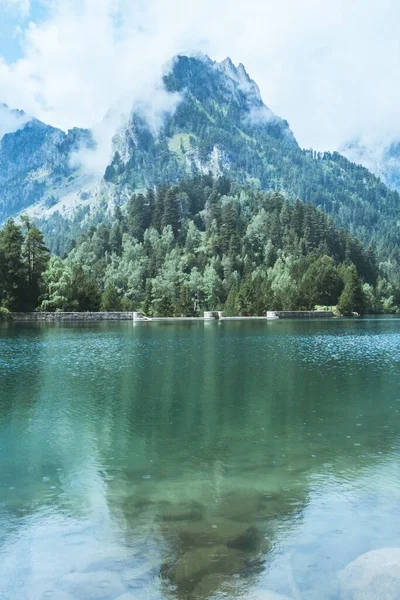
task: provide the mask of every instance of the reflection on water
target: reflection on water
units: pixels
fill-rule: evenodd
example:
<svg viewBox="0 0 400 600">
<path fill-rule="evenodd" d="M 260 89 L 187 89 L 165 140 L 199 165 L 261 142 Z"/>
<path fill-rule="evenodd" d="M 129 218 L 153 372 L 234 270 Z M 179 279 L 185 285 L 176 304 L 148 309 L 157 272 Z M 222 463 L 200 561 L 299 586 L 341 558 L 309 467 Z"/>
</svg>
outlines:
<svg viewBox="0 0 400 600">
<path fill-rule="evenodd" d="M 158 324 L 105 324 L 86 326 L 3 326 L 0 332 L 0 599 L 79 599 L 200 600 L 224 598 L 339 600 L 347 598 L 340 586 L 340 571 L 361 554 L 379 548 L 400 546 L 400 525 L 396 513 L 400 501 L 399 446 L 400 416 L 400 319 L 363 321 Z"/>
</svg>

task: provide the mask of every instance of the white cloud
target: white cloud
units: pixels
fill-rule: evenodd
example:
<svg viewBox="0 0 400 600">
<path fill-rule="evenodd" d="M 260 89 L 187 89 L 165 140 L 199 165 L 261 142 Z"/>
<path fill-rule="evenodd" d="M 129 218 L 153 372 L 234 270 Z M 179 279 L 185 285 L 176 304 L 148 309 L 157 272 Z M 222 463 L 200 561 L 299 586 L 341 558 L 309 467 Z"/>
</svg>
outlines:
<svg viewBox="0 0 400 600">
<path fill-rule="evenodd" d="M 120 130 L 123 134 L 128 124 L 129 118 L 132 110 L 145 119 L 154 133 L 158 132 L 165 119 L 165 115 L 174 111 L 180 99 L 179 94 L 169 94 L 163 88 L 151 83 L 149 89 L 141 88 L 140 97 L 133 98 L 131 93 L 122 96 L 112 109 L 108 111 L 104 119 L 94 124 L 92 131 L 95 143 L 94 149 L 83 146 L 71 156 L 71 166 L 82 166 L 84 171 L 95 175 L 99 177 L 103 176 L 105 168 L 110 161 L 112 154 L 112 145 L 113 139 Z"/>
<path fill-rule="evenodd" d="M 25 33 L 23 58 L 10 66 L 0 62 L 0 100 L 24 109 L 45 121 L 65 129 L 74 126 L 92 126 L 100 121 L 109 108 L 124 96 L 145 104 L 157 97 L 157 86 L 165 61 L 176 53 L 203 50 L 219 61 L 229 55 L 236 63 L 243 62 L 250 75 L 259 84 L 264 101 L 276 113 L 288 120 L 301 145 L 318 149 L 337 149 L 348 139 L 360 137 L 387 142 L 400 134 L 400 84 L 398 80 L 400 49 L 398 30 L 400 4 L 391 0 L 332 0 L 328 2 L 321 0 L 263 0 L 205 0 L 196 3 L 179 0 L 55 0 L 49 4 L 49 19 L 39 25 L 31 24 Z"/>
<path fill-rule="evenodd" d="M 2 10 L 2 6 L 8 9 L 14 10 L 19 12 L 22 16 L 26 17 L 30 12 L 30 0 L 0 0 L 0 10 Z"/>
</svg>

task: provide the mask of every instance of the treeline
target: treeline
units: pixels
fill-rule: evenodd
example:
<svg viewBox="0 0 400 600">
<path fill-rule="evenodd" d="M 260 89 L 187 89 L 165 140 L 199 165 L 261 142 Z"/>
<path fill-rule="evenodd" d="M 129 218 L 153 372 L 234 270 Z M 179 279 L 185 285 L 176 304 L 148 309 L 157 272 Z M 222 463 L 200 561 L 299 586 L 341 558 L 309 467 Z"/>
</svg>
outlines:
<svg viewBox="0 0 400 600">
<path fill-rule="evenodd" d="M 42 294 L 39 305 L 44 310 L 139 310 L 150 316 L 196 316 L 206 310 L 224 309 L 229 315 L 258 315 L 270 310 L 311 309 L 317 306 L 338 306 L 342 314 L 373 312 L 397 312 L 400 305 L 400 292 L 382 276 L 372 248 L 368 249 L 347 232 L 336 228 L 332 220 L 310 203 L 290 202 L 278 193 L 266 193 L 231 183 L 225 176 L 215 179 L 207 175 L 197 175 L 174 186 L 163 185 L 132 197 L 124 211 L 117 207 L 112 223 L 99 225 L 81 236 L 64 259 L 53 255 L 42 275 Z"/>
<path fill-rule="evenodd" d="M 24 215 L 21 220 L 21 225 L 16 224 L 11 218 L 0 231 L 0 306 L 3 310 L 0 314 L 5 314 L 5 310 L 14 311 L 31 311 L 38 307 L 44 288 L 43 276 L 48 264 L 50 256 L 44 242 L 43 235 L 34 223 Z"/>
</svg>

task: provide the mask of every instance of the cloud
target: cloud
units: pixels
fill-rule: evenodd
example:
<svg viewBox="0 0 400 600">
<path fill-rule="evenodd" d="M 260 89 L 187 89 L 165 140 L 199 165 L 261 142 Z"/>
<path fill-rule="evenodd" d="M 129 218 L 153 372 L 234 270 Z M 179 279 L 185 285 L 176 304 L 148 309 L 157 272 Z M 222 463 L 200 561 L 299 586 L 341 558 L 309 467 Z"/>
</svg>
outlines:
<svg viewBox="0 0 400 600">
<path fill-rule="evenodd" d="M 264 101 L 273 111 L 287 120 L 302 146 L 318 149 L 338 149 L 348 140 L 362 137 L 386 143 L 400 136 L 400 86 L 395 75 L 399 70 L 400 55 L 398 31 L 400 4 L 391 0 L 333 0 L 327 3 L 322 0 L 263 0 L 229 0 L 205 0 L 195 3 L 178 0 L 55 0 L 47 5 L 48 15 L 44 23 L 31 23 L 24 32 L 23 56 L 13 64 L 0 63 L 0 100 L 14 107 L 20 107 L 44 121 L 65 129 L 75 126 L 90 127 L 100 122 L 111 106 L 116 106 L 122 97 L 130 97 L 131 103 L 146 106 L 158 97 L 157 88 L 165 61 L 177 53 L 203 51 L 220 61 L 229 55 L 235 63 L 243 62 L 250 75 L 259 85 Z"/>
<path fill-rule="evenodd" d="M 25 114 L 21 112 L 17 111 L 13 111 L 9 109 L 6 105 L 0 104 L 0 142 L 5 134 L 13 133 L 24 126 L 31 119 Z"/>
<path fill-rule="evenodd" d="M 0 0 L 0 11 L 4 7 L 7 9 L 18 12 L 24 17 L 28 16 L 30 12 L 30 0 Z"/>
<path fill-rule="evenodd" d="M 259 107 L 255 106 L 256 107 L 251 107 L 247 118 L 252 125 L 263 125 L 272 121 L 277 118 L 275 114 L 268 108 L 264 106 Z"/>
<path fill-rule="evenodd" d="M 80 167 L 86 172 L 101 177 L 112 156 L 113 148 L 113 141 L 117 135 L 123 137 L 126 129 L 129 125 L 129 119 L 132 111 L 143 118 L 154 134 L 158 134 L 167 114 L 173 113 L 181 99 L 180 95 L 176 93 L 169 93 L 159 84 L 152 82 L 148 89 L 140 88 L 140 94 L 133 98 L 132 93 L 124 94 L 102 120 L 92 126 L 92 134 L 95 143 L 94 147 L 83 146 L 71 156 L 70 161 L 72 167 Z M 123 161 L 130 157 L 122 156 Z"/>
</svg>

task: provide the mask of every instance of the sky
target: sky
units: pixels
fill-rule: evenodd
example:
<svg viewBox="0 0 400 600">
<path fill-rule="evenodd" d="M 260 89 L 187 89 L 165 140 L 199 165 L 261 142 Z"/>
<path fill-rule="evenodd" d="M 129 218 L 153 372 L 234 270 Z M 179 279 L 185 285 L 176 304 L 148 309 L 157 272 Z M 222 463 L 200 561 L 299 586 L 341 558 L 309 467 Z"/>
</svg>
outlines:
<svg viewBox="0 0 400 600">
<path fill-rule="evenodd" d="M 158 88 L 165 63 L 176 54 L 203 51 L 216 61 L 230 56 L 235 63 L 242 62 L 259 85 L 264 101 L 274 112 L 288 121 L 301 146 L 321 150 L 335 150 L 357 137 L 370 146 L 386 144 L 400 137 L 400 2 L 396 0 L 267 0 L 205 0 L 195 3 L 184 0 L 0 0 L 0 101 L 65 130 L 75 126 L 94 127 L 109 110 L 120 102 L 147 104 L 156 111 L 172 102 Z"/>
</svg>

